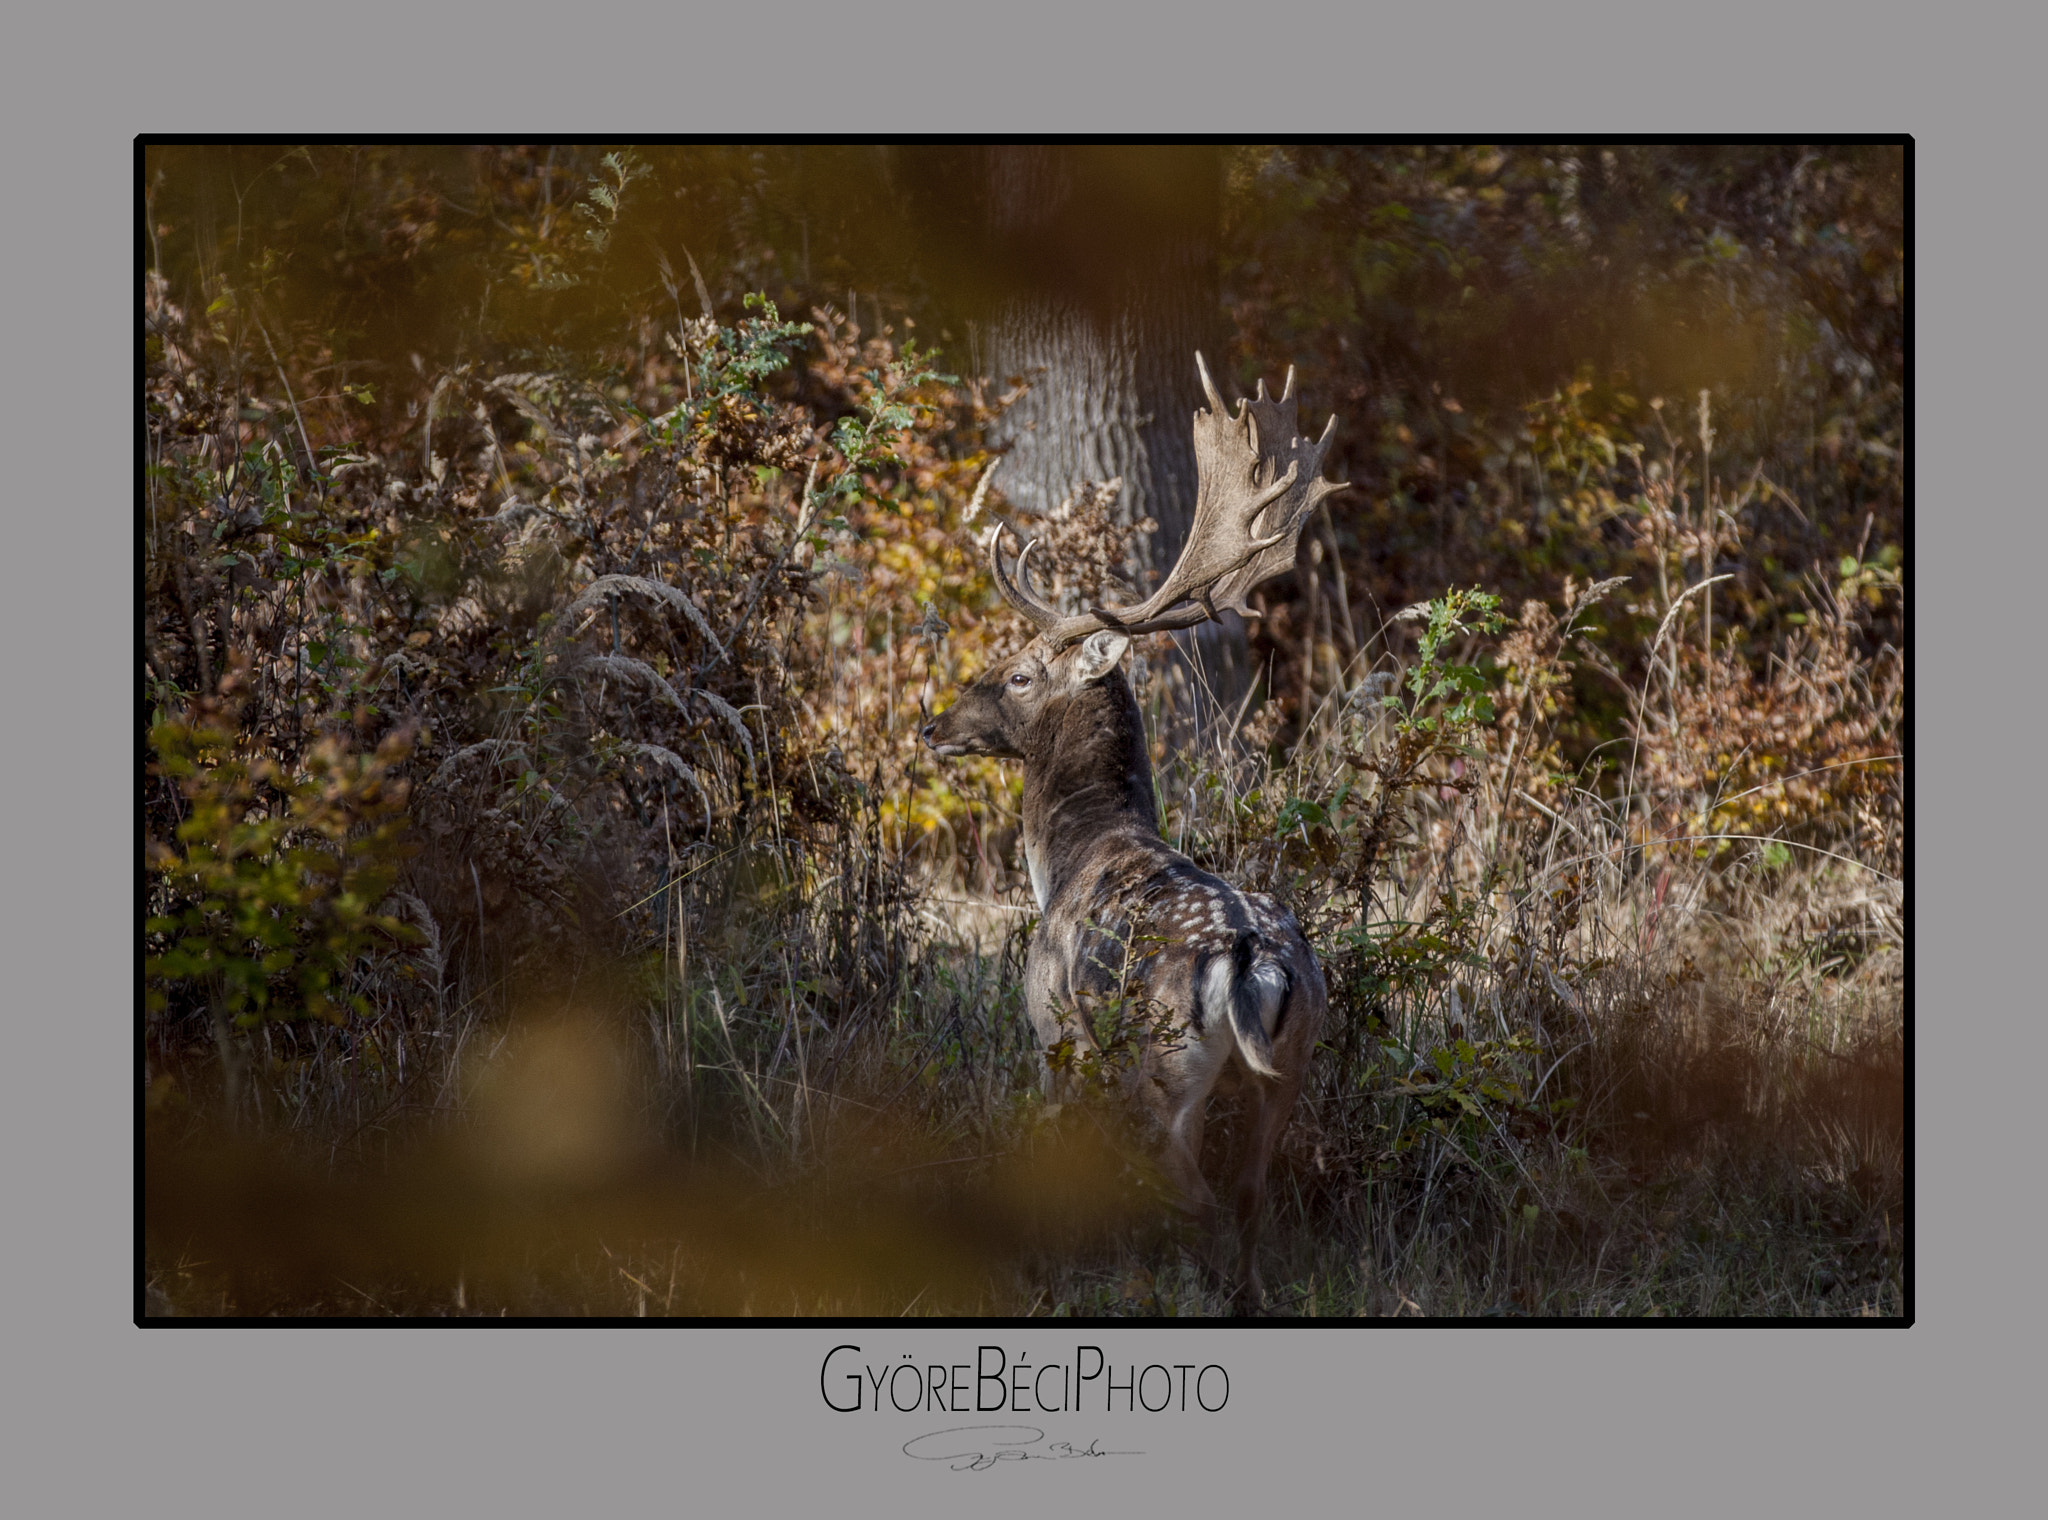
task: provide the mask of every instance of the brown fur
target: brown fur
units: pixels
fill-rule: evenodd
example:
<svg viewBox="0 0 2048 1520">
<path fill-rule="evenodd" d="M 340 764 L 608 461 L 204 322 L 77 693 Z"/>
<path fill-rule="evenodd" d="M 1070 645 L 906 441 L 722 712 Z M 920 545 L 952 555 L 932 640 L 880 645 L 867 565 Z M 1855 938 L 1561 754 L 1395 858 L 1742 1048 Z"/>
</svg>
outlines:
<svg viewBox="0 0 2048 1520">
<path fill-rule="evenodd" d="M 1133 1074 L 1142 1107 L 1163 1133 L 1160 1162 L 1190 1213 L 1213 1224 L 1218 1206 L 1199 1164 L 1208 1097 L 1231 1086 L 1245 1094 L 1249 1115 L 1244 1158 L 1234 1189 L 1240 1246 L 1237 1283 L 1255 1303 L 1260 1292 L 1256 1250 L 1272 1151 L 1299 1093 L 1326 1011 L 1326 991 L 1317 963 L 1291 914 L 1271 898 L 1240 892 L 1169 847 L 1158 833 L 1156 804 L 1141 717 L 1120 663 L 1129 640 L 1105 631 L 1056 653 L 1043 638 L 985 674 L 923 730 L 926 742 L 943 754 L 983 753 L 1024 761 L 1023 844 L 1042 914 L 1026 963 L 1026 1005 L 1039 1040 L 1048 1050 L 1065 1037 L 1092 1046 L 1094 1034 L 1076 1011 L 1090 999 L 1129 997 L 1137 988 L 1162 1014 L 1155 1038 L 1145 1039 Z M 1263 987 L 1279 1005 L 1269 1030 L 1258 1016 Z"/>
</svg>

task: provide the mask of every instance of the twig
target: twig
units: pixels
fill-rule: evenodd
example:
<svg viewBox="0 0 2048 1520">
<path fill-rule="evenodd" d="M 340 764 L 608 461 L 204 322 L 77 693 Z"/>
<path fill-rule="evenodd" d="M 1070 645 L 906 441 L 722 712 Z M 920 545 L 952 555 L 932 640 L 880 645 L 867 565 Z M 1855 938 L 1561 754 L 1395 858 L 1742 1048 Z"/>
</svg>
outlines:
<svg viewBox="0 0 2048 1520">
<path fill-rule="evenodd" d="M 320 478 L 316 457 L 313 451 L 290 383 L 264 325 L 259 317 L 255 317 L 256 324 L 283 385 L 306 456 L 308 472 L 320 497 L 324 502 L 324 485 Z"/>
</svg>

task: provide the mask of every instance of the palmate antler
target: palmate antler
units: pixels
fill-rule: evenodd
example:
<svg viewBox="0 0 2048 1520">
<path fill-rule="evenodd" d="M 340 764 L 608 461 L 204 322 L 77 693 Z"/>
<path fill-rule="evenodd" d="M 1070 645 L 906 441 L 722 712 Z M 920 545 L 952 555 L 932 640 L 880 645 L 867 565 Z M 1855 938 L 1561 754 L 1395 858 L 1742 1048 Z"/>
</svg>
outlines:
<svg viewBox="0 0 2048 1520">
<path fill-rule="evenodd" d="M 1229 415 L 1199 352 L 1197 365 L 1209 406 L 1192 417 L 1198 480 L 1196 509 L 1182 554 L 1157 591 L 1141 604 L 1064 615 L 1037 595 L 1031 586 L 1028 562 L 1038 540 L 1027 539 L 1012 568 L 1004 567 L 1000 537 L 1012 525 L 1000 521 L 988 540 L 991 569 L 1001 595 L 1038 628 L 1041 638 L 1055 650 L 1108 627 L 1130 634 L 1187 628 L 1212 619 L 1222 610 L 1251 611 L 1244 598 L 1255 586 L 1293 567 L 1304 521 L 1320 500 L 1348 483 L 1322 480 L 1319 473 L 1338 420 L 1332 416 L 1318 441 L 1299 436 L 1292 366 L 1278 401 L 1269 399 L 1261 380 L 1256 398 L 1240 401 L 1236 415 Z"/>
</svg>

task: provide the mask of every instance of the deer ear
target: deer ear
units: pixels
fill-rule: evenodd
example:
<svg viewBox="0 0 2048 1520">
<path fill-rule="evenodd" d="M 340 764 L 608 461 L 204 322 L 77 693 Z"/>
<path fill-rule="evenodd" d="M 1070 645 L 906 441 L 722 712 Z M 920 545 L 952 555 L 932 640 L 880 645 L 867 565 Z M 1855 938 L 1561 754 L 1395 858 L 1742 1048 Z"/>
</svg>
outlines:
<svg viewBox="0 0 2048 1520">
<path fill-rule="evenodd" d="M 1074 655 L 1074 677 L 1076 684 L 1085 684 L 1100 679 L 1119 664 L 1130 646 L 1130 636 L 1112 629 L 1102 629 L 1088 636 Z"/>
</svg>

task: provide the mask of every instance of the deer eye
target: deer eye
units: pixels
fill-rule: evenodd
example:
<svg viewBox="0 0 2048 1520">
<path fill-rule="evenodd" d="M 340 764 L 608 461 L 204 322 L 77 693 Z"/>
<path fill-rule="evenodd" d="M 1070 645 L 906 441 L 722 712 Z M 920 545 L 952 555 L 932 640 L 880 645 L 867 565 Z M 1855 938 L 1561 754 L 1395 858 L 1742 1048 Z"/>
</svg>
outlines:
<svg viewBox="0 0 2048 1520">
<path fill-rule="evenodd" d="M 1031 683 L 1031 678 L 1027 673 L 1020 671 L 1012 674 L 1009 678 L 1008 683 L 1011 687 L 1020 689 L 1028 687 Z"/>
</svg>

